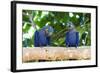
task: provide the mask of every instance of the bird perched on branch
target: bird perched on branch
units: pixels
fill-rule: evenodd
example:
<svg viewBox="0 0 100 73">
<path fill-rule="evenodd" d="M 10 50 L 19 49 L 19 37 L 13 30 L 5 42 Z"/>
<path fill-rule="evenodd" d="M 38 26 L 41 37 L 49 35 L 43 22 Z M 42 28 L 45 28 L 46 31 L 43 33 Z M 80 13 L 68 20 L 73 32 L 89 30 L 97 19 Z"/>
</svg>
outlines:
<svg viewBox="0 0 100 73">
<path fill-rule="evenodd" d="M 49 25 L 48 24 L 50 23 L 47 23 L 46 26 L 45 26 L 41 29 L 40 30 L 36 30 L 34 36 L 34 46 L 37 47 L 46 46 L 50 45 L 51 41 L 50 42 L 50 38 L 53 32 L 53 28 Z"/>
<path fill-rule="evenodd" d="M 79 32 L 76 31 L 73 23 L 72 22 L 68 22 L 68 24 L 67 25 L 69 26 L 69 30 L 66 32 L 66 36 L 65 43 L 66 41 L 66 46 L 71 47 L 77 47 L 79 43 Z"/>
</svg>

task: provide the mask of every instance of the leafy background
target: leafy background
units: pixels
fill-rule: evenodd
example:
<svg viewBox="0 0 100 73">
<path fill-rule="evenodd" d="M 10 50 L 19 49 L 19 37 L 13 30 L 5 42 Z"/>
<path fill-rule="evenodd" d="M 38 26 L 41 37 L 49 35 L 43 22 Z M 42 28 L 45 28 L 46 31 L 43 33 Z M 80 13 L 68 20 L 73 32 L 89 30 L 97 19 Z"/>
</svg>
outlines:
<svg viewBox="0 0 100 73">
<path fill-rule="evenodd" d="M 83 35 L 86 41 L 85 44 L 86 42 L 85 46 L 90 46 L 91 44 L 91 14 L 89 13 L 85 13 L 81 12 L 83 13 L 75 12 L 63 12 L 47 11 L 31 10 L 23 10 L 22 13 L 22 19 L 23 25 L 22 29 L 23 33 L 23 47 L 34 47 L 34 32 L 37 30 L 39 30 L 48 23 L 50 23 L 48 24 L 54 28 L 53 36 L 52 34 L 51 39 L 52 43 L 51 46 L 66 46 L 65 43 L 65 35 L 68 30 L 68 28 L 69 28 L 67 23 L 70 21 L 71 22 L 74 24 L 75 28 L 79 33 L 79 40 L 80 38 L 79 46 L 83 46 L 82 41 L 82 39 Z M 87 33 L 85 37 L 84 34 L 84 33 Z"/>
</svg>

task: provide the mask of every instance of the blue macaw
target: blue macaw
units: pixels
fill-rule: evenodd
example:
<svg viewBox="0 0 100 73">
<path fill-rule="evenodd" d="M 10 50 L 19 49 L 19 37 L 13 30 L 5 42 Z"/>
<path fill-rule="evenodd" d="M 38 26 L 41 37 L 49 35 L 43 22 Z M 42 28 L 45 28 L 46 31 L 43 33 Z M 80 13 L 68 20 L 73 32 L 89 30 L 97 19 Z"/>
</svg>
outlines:
<svg viewBox="0 0 100 73">
<path fill-rule="evenodd" d="M 70 47 L 77 47 L 79 44 L 79 32 L 72 31 L 68 31 L 66 34 L 66 40 L 65 41 L 67 46 Z"/>
<path fill-rule="evenodd" d="M 67 23 L 69 27 L 69 31 L 67 32 L 66 33 L 66 39 L 65 37 L 66 46 L 71 47 L 77 47 L 79 44 L 79 32 L 76 31 L 73 23 L 71 22 L 69 22 Z"/>
<path fill-rule="evenodd" d="M 48 25 L 49 26 L 45 26 L 40 30 L 36 30 L 34 36 L 34 45 L 35 47 L 46 46 L 50 45 L 51 41 L 50 43 L 50 37 L 52 32 L 53 34 L 53 28 L 52 27 Z"/>
</svg>

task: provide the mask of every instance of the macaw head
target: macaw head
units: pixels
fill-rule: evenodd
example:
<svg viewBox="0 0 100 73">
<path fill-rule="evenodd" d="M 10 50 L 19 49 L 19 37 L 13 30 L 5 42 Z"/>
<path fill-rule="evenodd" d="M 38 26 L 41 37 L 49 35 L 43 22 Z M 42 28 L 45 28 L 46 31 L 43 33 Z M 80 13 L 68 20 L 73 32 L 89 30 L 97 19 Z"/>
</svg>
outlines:
<svg viewBox="0 0 100 73">
<path fill-rule="evenodd" d="M 67 24 L 69 30 L 75 30 L 75 26 L 74 25 L 70 20 Z"/>
<path fill-rule="evenodd" d="M 45 32 L 46 36 L 51 36 L 52 35 L 54 31 L 53 27 L 49 25 L 50 23 L 49 22 L 41 29 Z"/>
</svg>

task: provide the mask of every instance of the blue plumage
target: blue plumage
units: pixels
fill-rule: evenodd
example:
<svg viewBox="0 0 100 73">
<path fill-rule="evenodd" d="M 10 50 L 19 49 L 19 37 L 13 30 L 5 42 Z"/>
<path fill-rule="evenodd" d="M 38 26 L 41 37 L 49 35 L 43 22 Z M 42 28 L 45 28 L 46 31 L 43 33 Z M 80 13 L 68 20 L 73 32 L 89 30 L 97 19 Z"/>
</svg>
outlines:
<svg viewBox="0 0 100 73">
<path fill-rule="evenodd" d="M 40 30 L 36 30 L 34 36 L 34 45 L 35 47 L 46 46 L 50 45 L 51 41 L 50 43 L 50 37 L 53 32 L 53 28 L 50 26 L 45 26 Z"/>
<path fill-rule="evenodd" d="M 37 31 L 35 31 L 34 38 L 34 46 L 37 47 L 39 46 L 39 32 Z"/>
<path fill-rule="evenodd" d="M 77 47 L 79 44 L 79 32 L 78 32 L 71 30 L 66 33 L 66 37 L 65 41 L 67 46 L 70 47 Z"/>
</svg>

